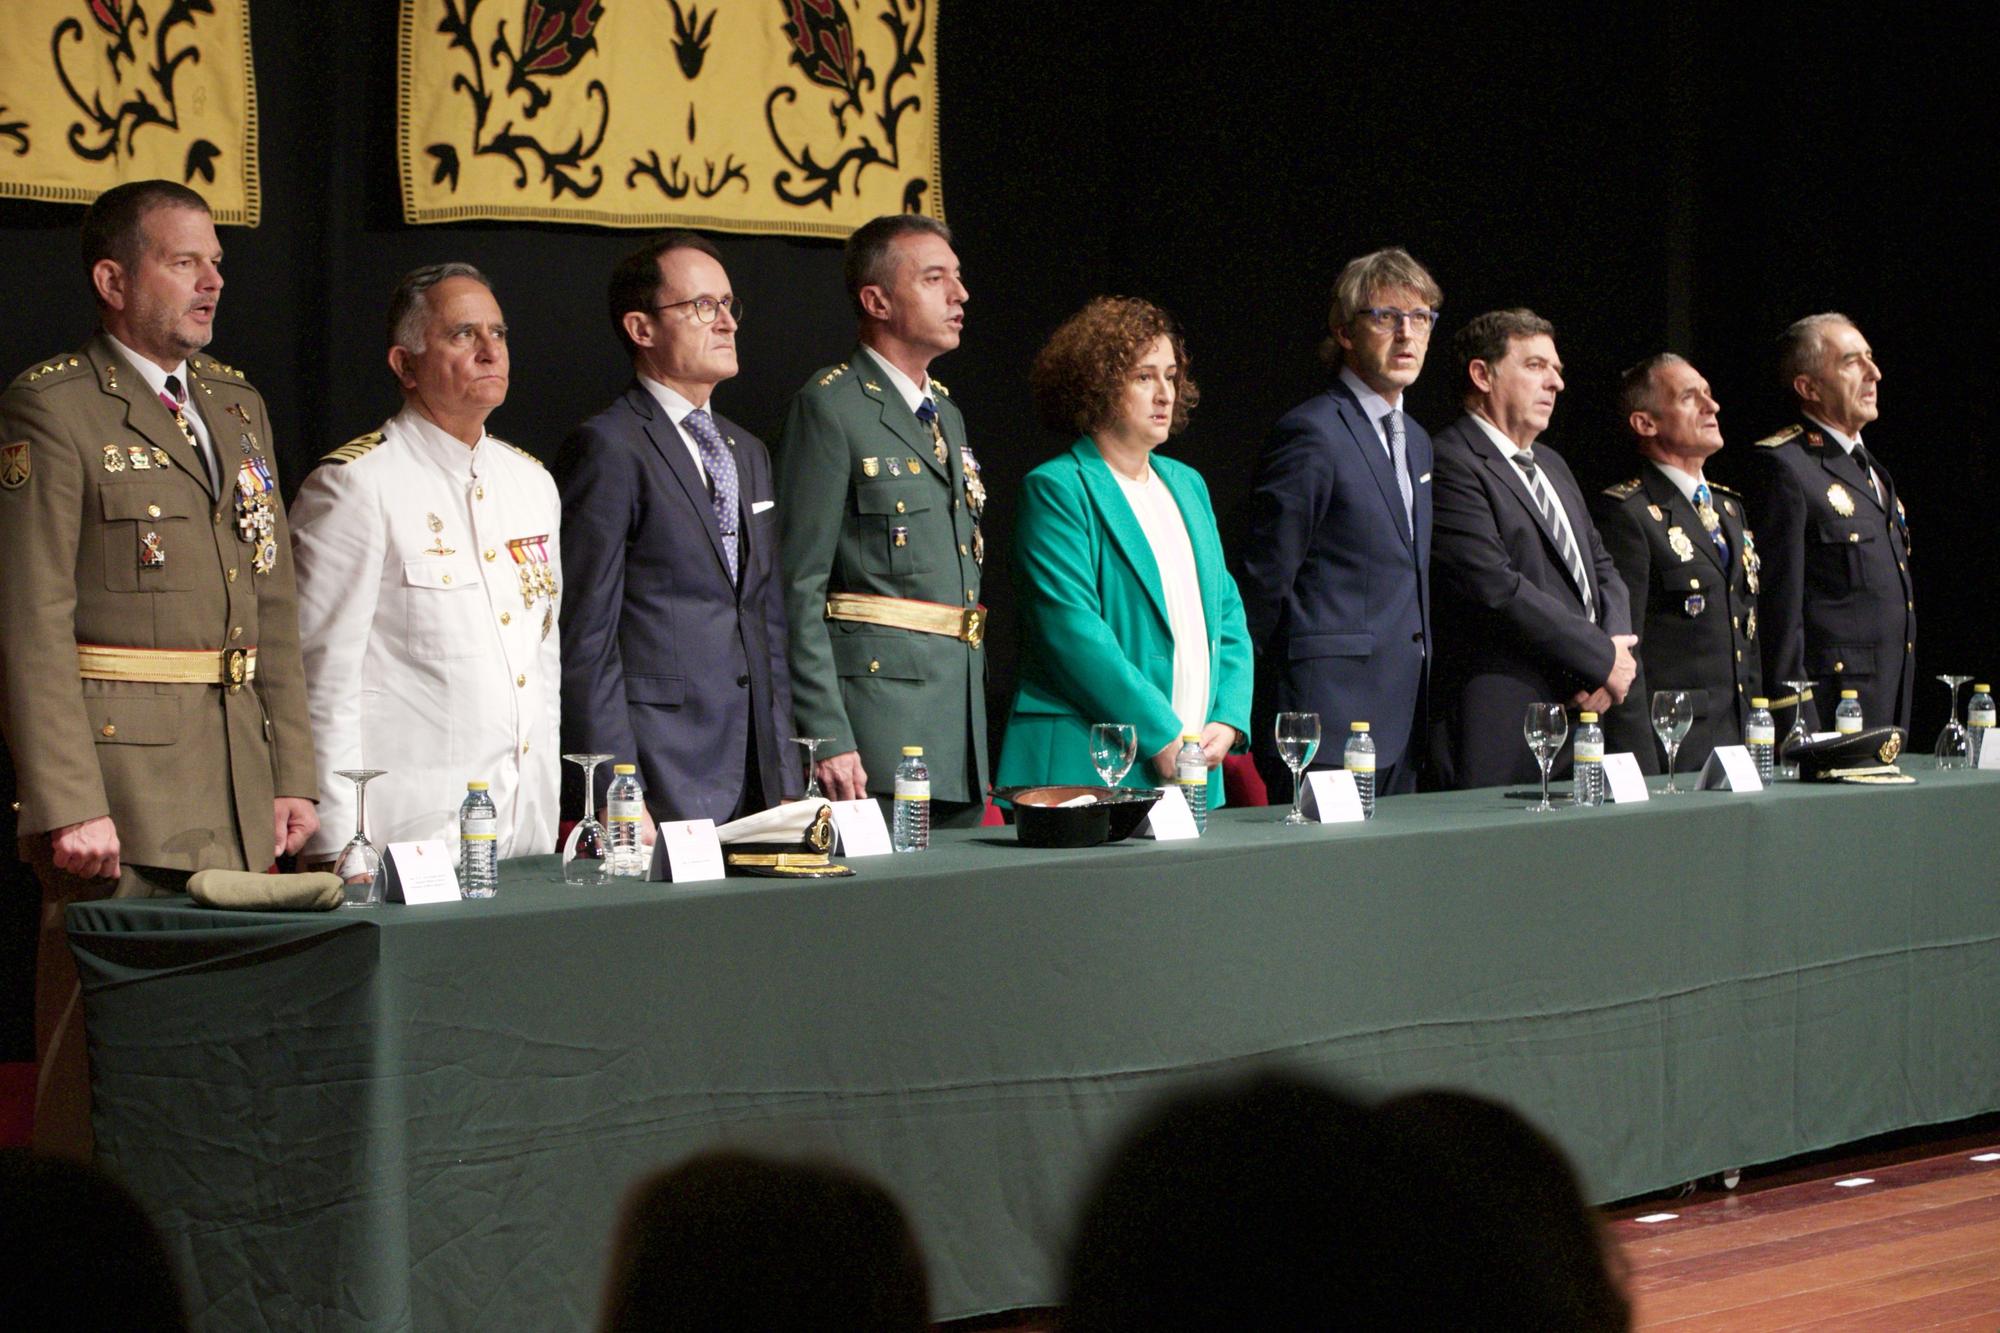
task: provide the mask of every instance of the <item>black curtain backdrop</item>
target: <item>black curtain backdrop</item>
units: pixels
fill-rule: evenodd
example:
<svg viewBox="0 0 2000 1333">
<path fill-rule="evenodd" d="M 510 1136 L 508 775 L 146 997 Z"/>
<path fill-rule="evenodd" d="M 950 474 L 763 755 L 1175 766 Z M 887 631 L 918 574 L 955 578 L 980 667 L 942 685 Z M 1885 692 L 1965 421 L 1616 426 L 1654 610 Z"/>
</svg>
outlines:
<svg viewBox="0 0 2000 1333">
<path fill-rule="evenodd" d="M 933 367 L 963 408 L 990 487 L 991 712 L 998 732 L 1012 694 L 1013 614 L 1005 557 L 1018 478 L 1058 446 L 1033 423 L 1025 371 L 1043 337 L 1093 293 L 1133 293 L 1166 305 L 1184 321 L 1203 398 L 1189 431 L 1166 446 L 1201 468 L 1224 515 L 1244 496 L 1267 425 L 1323 383 L 1314 355 L 1331 281 L 1344 259 L 1387 243 L 1407 245 L 1444 285 L 1446 317 L 1411 408 L 1434 429 L 1458 412 L 1449 336 L 1474 313 L 1525 304 L 1555 321 L 1568 385 L 1549 436 L 1589 487 L 1631 476 L 1632 455 L 1612 412 L 1619 369 L 1665 347 L 1687 354 L 1717 389 L 1728 446 L 1712 471 L 1726 481 L 1752 442 L 1790 419 L 1773 370 L 1772 339 L 1794 317 L 1826 308 L 1849 312 L 1873 343 L 1887 377 L 1870 445 L 1894 472 L 1910 513 L 1920 604 L 1919 670 L 2000 674 L 2000 650 L 1985 602 L 1992 409 L 1980 378 L 1989 277 L 1966 193 L 1991 175 L 1994 99 L 1978 45 L 1950 14 L 1801 5 L 1766 11 L 1706 3 L 1524 12 L 1515 6 L 1169 5 L 1154 10 L 946 0 L 939 35 L 944 199 L 971 290 L 965 346 Z M 398 274 L 425 261 L 468 259 L 492 276 L 513 330 L 513 390 L 490 427 L 544 457 L 629 376 L 602 309 L 605 275 L 637 234 L 552 225 L 403 226 L 394 157 L 395 5 L 253 0 L 266 206 L 262 227 L 223 229 L 227 284 L 212 352 L 243 369 L 272 405 L 288 494 L 319 454 L 379 424 L 399 403 L 384 362 L 383 307 Z M 743 373 L 717 393 L 721 410 L 767 436 L 809 371 L 844 357 L 853 334 L 832 242 L 716 236 L 748 315 L 740 341 Z M 0 364 L 9 373 L 79 344 L 93 323 L 75 243 L 80 207 L 1 203 Z M 1944 688 L 1924 680 L 1916 692 L 1915 744 L 1927 747 L 1943 719 Z M 849 0 L 862 21 L 882 0 Z"/>
</svg>

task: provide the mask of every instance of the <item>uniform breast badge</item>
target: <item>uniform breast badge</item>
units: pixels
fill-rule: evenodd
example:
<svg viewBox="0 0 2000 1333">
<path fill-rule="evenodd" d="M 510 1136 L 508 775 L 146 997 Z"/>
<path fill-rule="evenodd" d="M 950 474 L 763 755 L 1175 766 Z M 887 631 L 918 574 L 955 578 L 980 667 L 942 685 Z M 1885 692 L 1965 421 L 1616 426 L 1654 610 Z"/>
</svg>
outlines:
<svg viewBox="0 0 2000 1333">
<path fill-rule="evenodd" d="M 126 470 L 127 466 L 126 456 L 119 445 L 110 444 L 103 447 L 103 468 L 109 473 L 118 473 Z"/>
<path fill-rule="evenodd" d="M 892 456 L 886 459 L 886 467 L 888 472 L 892 477 L 901 475 L 901 466 L 898 458 Z"/>
<path fill-rule="evenodd" d="M 129 446 L 127 452 L 131 468 L 135 470 L 151 470 L 153 466 L 153 461 L 150 448 L 146 446 Z"/>
<path fill-rule="evenodd" d="M 164 469 L 171 467 L 171 459 L 165 449 L 158 446 L 153 446 L 151 453 L 155 464 L 160 468 Z"/>
<path fill-rule="evenodd" d="M 455 548 L 445 547 L 441 536 L 444 526 L 443 520 L 434 513 L 427 513 L 426 517 L 427 525 L 434 535 L 433 545 L 421 553 L 443 557 L 455 554 Z"/>
<path fill-rule="evenodd" d="M 1649 515 L 1655 522 L 1664 522 L 1664 517 L 1663 512 L 1657 504 L 1648 504 L 1646 508 Z"/>
<path fill-rule="evenodd" d="M 19 441 L 0 446 L 0 489 L 13 490 L 25 485 L 31 476 L 30 444 L 26 441 Z"/>
<path fill-rule="evenodd" d="M 1854 502 L 1851 495 L 1841 483 L 1835 482 L 1830 485 L 1827 491 L 1827 500 L 1836 513 L 1842 517 L 1852 517 L 1856 512 Z"/>
<path fill-rule="evenodd" d="M 257 438 L 250 428 L 251 424 L 248 412 L 240 403 L 232 403 L 224 411 L 238 418 L 242 426 L 239 444 L 242 451 L 246 454 L 254 452 L 258 446 Z"/>
<path fill-rule="evenodd" d="M 969 445 L 961 445 L 960 454 L 967 508 L 974 525 L 972 549 L 975 562 L 983 567 L 984 543 L 981 521 L 987 496 L 979 463 Z"/>
<path fill-rule="evenodd" d="M 1686 596 L 1684 603 L 1684 610 L 1686 615 L 1691 618 L 1699 616 L 1706 608 L 1706 597 L 1698 592 Z"/>
<path fill-rule="evenodd" d="M 1704 528 L 1710 532 L 1716 532 L 1720 526 L 1720 517 L 1711 503 L 1707 505 L 1697 505 L 1697 514 Z"/>
<path fill-rule="evenodd" d="M 1694 548 L 1691 540 L 1680 525 L 1669 526 L 1667 537 L 1670 547 L 1683 563 L 1692 562 L 1694 555 Z"/>
<path fill-rule="evenodd" d="M 905 548 L 908 544 L 909 530 L 907 526 L 897 525 L 891 528 L 892 545 L 897 548 Z"/>
<path fill-rule="evenodd" d="M 516 564 L 524 609 L 532 609 L 537 600 L 547 600 L 543 626 L 543 638 L 547 636 L 554 624 L 554 602 L 559 592 L 547 546 L 549 534 L 511 539 L 507 543 L 509 552 Z"/>
<path fill-rule="evenodd" d="M 252 565 L 255 573 L 268 575 L 274 570 L 276 562 L 274 496 L 276 492 L 275 480 L 267 463 L 259 456 L 249 456 L 241 461 L 236 481 L 236 521 L 240 540 L 254 547 Z"/>
<path fill-rule="evenodd" d="M 861 469 L 865 477 L 873 479 L 878 476 L 880 469 L 880 461 L 878 457 L 864 457 L 861 461 Z"/>
<path fill-rule="evenodd" d="M 1742 533 L 1742 557 L 1748 591 L 1754 596 L 1759 590 L 1761 559 L 1755 548 L 1753 532 L 1745 526 Z M 1754 626 L 1754 610 L 1751 617 Z"/>
<path fill-rule="evenodd" d="M 148 531 L 140 538 L 139 566 L 143 569 L 162 569 L 167 561 L 160 536 L 156 531 Z"/>
</svg>

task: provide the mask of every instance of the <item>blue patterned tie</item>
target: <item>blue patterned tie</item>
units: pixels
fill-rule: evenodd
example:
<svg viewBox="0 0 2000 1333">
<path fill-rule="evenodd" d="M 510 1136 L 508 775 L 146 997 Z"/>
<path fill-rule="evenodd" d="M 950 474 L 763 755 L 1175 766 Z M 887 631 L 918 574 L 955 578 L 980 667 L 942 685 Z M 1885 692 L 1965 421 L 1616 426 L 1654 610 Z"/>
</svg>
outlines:
<svg viewBox="0 0 2000 1333">
<path fill-rule="evenodd" d="M 1701 519 L 1725 564 L 1729 557 L 1728 543 L 1714 509 L 1711 490 L 1705 480 L 1698 483 L 1694 493 L 1695 504 Z"/>
<path fill-rule="evenodd" d="M 738 474 L 733 454 L 724 442 L 711 417 L 704 409 L 696 409 L 683 418 L 682 424 L 696 442 L 708 477 L 711 503 L 723 539 L 722 547 L 731 582 L 737 581 L 739 560 L 737 534 L 740 503 Z"/>
<path fill-rule="evenodd" d="M 1406 432 L 1402 413 L 1397 409 L 1392 409 L 1383 418 L 1389 443 L 1392 462 L 1405 511 L 1406 520 L 1414 534 L 1413 489 L 1408 470 Z"/>
</svg>

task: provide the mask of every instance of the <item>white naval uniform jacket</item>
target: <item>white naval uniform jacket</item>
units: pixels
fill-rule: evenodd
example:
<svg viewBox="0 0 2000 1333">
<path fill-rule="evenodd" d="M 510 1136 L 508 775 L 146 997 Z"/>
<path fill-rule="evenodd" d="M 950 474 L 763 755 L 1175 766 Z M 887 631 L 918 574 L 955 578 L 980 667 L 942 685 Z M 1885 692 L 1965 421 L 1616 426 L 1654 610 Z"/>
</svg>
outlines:
<svg viewBox="0 0 2000 1333">
<path fill-rule="evenodd" d="M 471 780 L 487 781 L 498 813 L 498 848 L 501 858 L 552 852 L 559 816 L 560 603 L 540 592 L 524 596 L 522 573 L 545 552 L 549 573 L 561 588 L 558 491 L 540 462 L 487 434 L 470 450 L 408 406 L 383 426 L 379 445 L 365 437 L 328 455 L 307 477 L 289 511 L 298 584 L 301 640 L 321 795 L 319 831 L 304 848 L 306 861 L 331 859 L 355 832 L 354 789 L 338 769 L 385 769 L 367 788 L 368 834 L 377 844 L 439 837 L 457 847 L 457 812 Z"/>
</svg>

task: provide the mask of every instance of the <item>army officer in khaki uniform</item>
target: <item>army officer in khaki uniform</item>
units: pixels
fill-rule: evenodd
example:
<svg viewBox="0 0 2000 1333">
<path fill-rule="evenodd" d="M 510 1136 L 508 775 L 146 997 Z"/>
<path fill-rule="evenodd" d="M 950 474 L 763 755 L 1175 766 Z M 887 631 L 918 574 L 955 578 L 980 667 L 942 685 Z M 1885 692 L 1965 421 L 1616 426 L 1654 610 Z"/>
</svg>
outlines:
<svg viewBox="0 0 2000 1333">
<path fill-rule="evenodd" d="M 221 287 L 221 247 L 203 198 L 168 181 L 123 184 L 101 195 L 83 220 L 83 249 L 102 327 L 82 348 L 29 368 L 0 397 L 0 655 L 5 736 L 18 777 L 20 850 L 42 879 L 44 907 L 37 996 L 38 1094 L 36 1144 L 51 1150 L 88 1153 L 87 1091 L 75 970 L 63 931 L 62 912 L 76 898 L 180 891 L 191 871 L 208 867 L 264 869 L 315 831 L 315 779 L 298 640 L 293 574 L 264 401 L 236 370 L 195 353 L 209 342 Z"/>
<path fill-rule="evenodd" d="M 947 227 L 920 215 L 892 215 L 869 222 L 848 239 L 845 278 L 859 318 L 859 345 L 844 362 L 816 372 L 790 403 L 777 452 L 777 491 L 795 719 L 803 734 L 822 738 L 819 779 L 835 800 L 890 793 L 902 746 L 922 745 L 930 776 L 933 824 L 977 823 L 983 810 L 987 768 L 981 573 L 985 492 L 962 418 L 944 386 L 927 375 L 930 362 L 959 345 L 967 296 Z"/>
</svg>

